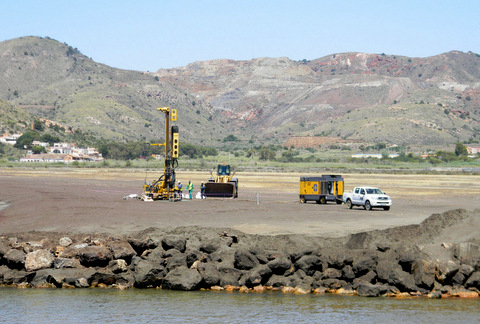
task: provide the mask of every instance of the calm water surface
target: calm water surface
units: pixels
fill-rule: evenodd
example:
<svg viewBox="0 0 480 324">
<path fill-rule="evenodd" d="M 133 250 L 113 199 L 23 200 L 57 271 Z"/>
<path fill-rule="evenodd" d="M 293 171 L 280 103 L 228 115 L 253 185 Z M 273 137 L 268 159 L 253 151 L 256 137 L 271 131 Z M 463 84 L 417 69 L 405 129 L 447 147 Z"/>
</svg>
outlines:
<svg viewBox="0 0 480 324">
<path fill-rule="evenodd" d="M 96 289 L 28 289 L 0 288 L 0 322 L 11 323 L 92 323 L 96 322 L 169 323 L 193 321 L 200 323 L 318 323 L 323 322 L 384 323 L 388 322 L 403 323 L 480 323 L 480 299 L 455 299 L 433 300 L 420 298 L 403 300 L 387 298 L 371 298 L 352 296 L 320 295 L 296 295 L 273 292 L 261 294 L 252 293 L 248 294 L 221 292 L 185 292 L 148 289 L 133 289 L 124 291 Z"/>
</svg>

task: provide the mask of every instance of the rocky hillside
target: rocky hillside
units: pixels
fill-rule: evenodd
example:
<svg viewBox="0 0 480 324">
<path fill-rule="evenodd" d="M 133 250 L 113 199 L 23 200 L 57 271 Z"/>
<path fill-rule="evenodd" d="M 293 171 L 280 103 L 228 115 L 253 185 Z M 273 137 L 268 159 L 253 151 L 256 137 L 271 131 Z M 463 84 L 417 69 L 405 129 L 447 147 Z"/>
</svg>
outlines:
<svg viewBox="0 0 480 324">
<path fill-rule="evenodd" d="M 480 56 L 473 53 L 451 52 L 427 58 L 412 58 L 380 54 L 350 53 L 336 54 L 310 61 L 293 61 L 287 58 L 260 58 L 247 61 L 218 60 L 193 63 L 181 68 L 160 70 L 155 73 L 121 70 L 97 63 L 81 53 L 78 49 L 48 38 L 24 37 L 0 43 L 0 98 L 9 108 L 9 116 L 21 115 L 16 122 L 0 120 L 0 131 L 13 131 L 39 117 L 58 122 L 92 137 L 114 139 L 124 141 L 139 139 L 151 140 L 163 138 L 163 115 L 157 111 L 156 107 L 169 106 L 177 108 L 182 141 L 201 143 L 213 146 L 223 145 L 223 139 L 232 133 L 244 142 L 283 144 L 291 135 L 337 138 L 347 142 L 379 142 L 414 145 L 441 145 L 478 138 L 480 129 Z"/>
<path fill-rule="evenodd" d="M 206 127 L 210 115 L 196 113 L 198 109 L 202 109 L 202 104 L 185 91 L 148 73 L 117 69 L 95 62 L 84 55 L 77 49 L 49 38 L 25 37 L 0 42 L 0 98 L 15 104 L 17 109 L 36 116 L 59 122 L 99 138 L 125 140 L 163 138 L 164 116 L 155 108 L 169 106 L 179 109 L 178 123 L 181 128 L 183 138 L 195 139 L 199 130 L 208 137 L 219 137 L 222 130 Z M 1 122 L 2 131 L 10 131 L 11 127 Z"/>
<path fill-rule="evenodd" d="M 337 136 L 343 139 L 404 144 L 439 144 L 465 140 L 476 135 L 479 131 L 480 77 L 480 57 L 473 53 L 451 52 L 428 58 L 410 58 L 397 56 L 356 53 L 337 54 L 311 61 L 296 62 L 286 58 L 261 58 L 248 61 L 219 60 L 192 63 L 186 67 L 157 71 L 159 77 L 191 92 L 210 105 L 217 112 L 232 119 L 236 128 L 273 136 L 282 135 Z"/>
</svg>

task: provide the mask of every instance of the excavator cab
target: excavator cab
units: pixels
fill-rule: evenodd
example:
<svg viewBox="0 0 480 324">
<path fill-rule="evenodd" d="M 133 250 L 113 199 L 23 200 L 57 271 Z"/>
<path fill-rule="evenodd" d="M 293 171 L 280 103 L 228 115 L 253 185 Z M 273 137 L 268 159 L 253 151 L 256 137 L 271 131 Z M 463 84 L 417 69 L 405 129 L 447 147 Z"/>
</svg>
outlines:
<svg viewBox="0 0 480 324">
<path fill-rule="evenodd" d="M 230 165 L 218 165 L 216 169 L 216 175 L 211 174 L 212 177 L 205 184 L 205 193 L 206 197 L 225 198 L 238 198 L 238 179 L 233 177 L 232 169 Z"/>
</svg>

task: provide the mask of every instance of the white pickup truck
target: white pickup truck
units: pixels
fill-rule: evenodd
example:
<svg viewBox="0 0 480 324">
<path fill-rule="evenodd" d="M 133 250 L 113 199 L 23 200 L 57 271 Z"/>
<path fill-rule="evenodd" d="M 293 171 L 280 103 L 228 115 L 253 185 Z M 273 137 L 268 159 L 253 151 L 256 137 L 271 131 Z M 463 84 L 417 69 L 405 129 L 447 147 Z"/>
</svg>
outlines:
<svg viewBox="0 0 480 324">
<path fill-rule="evenodd" d="M 374 207 L 382 208 L 385 210 L 389 210 L 392 204 L 391 198 L 379 189 L 374 187 L 355 187 L 353 192 L 344 192 L 343 196 L 343 200 L 348 208 L 350 209 L 354 206 L 363 206 L 366 210 L 370 210 Z"/>
</svg>

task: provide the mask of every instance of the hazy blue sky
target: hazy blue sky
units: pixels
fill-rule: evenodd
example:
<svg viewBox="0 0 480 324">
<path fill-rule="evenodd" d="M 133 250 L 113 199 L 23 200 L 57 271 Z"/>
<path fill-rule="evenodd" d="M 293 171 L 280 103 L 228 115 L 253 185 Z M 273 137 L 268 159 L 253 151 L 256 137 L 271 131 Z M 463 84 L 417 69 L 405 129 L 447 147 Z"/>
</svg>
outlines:
<svg viewBox="0 0 480 324">
<path fill-rule="evenodd" d="M 360 52 L 393 54 L 414 57 L 426 57 L 454 50 L 480 52 L 480 0 L 461 1 L 429 0 L 364 1 L 262 0 L 227 1 L 213 0 L 130 1 L 114 0 L 109 1 L 97 0 L 0 0 L 0 41 L 25 36 L 47 36 L 77 48 L 84 54 L 96 61 L 120 68 L 147 71 L 186 65 L 196 61 L 220 59 L 248 60 L 259 57 L 288 57 L 295 60 L 319 58 L 329 54 L 354 51 Z"/>
</svg>

